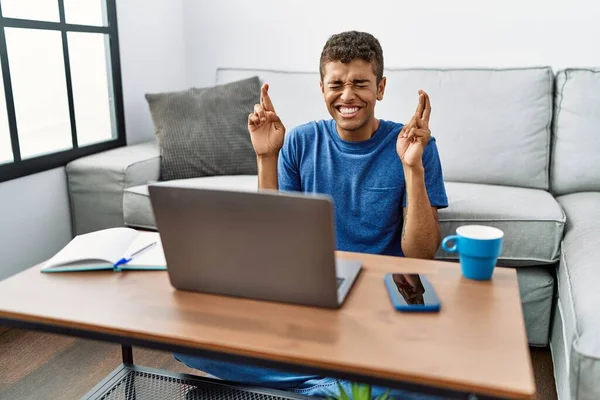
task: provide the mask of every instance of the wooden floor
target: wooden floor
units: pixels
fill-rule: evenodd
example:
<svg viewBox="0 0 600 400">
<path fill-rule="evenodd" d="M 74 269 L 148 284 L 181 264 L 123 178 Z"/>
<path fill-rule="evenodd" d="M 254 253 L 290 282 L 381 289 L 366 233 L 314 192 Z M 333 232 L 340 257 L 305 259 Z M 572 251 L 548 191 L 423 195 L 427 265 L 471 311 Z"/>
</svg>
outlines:
<svg viewBox="0 0 600 400">
<path fill-rule="evenodd" d="M 121 363 L 121 351 L 119 345 L 80 339 L 65 336 L 39 333 L 14 329 L 10 330 L 0 327 L 0 400 L 31 400 L 78 399 L 84 395 Z M 532 356 L 539 399 L 550 400 L 556 399 L 551 358 L 548 349 L 532 349 Z M 170 353 L 138 348 L 134 348 L 134 362 L 143 366 L 199 375 L 198 371 L 187 368 L 175 360 Z"/>
</svg>

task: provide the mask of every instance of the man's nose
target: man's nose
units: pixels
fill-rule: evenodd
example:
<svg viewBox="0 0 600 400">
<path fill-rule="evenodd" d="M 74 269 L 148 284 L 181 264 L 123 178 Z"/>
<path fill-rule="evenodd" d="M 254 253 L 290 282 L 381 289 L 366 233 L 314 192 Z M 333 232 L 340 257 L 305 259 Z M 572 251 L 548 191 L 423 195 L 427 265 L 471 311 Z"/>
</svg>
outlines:
<svg viewBox="0 0 600 400">
<path fill-rule="evenodd" d="M 354 100 L 354 94 L 353 87 L 349 85 L 347 86 L 345 86 L 342 92 L 341 98 L 344 102 L 348 103 Z"/>
</svg>

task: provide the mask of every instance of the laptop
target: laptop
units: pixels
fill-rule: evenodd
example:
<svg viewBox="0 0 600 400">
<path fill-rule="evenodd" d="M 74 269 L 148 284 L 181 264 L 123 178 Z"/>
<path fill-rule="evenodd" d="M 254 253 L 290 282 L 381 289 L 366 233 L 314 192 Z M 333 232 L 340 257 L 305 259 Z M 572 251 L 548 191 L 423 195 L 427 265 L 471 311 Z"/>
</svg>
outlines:
<svg viewBox="0 0 600 400">
<path fill-rule="evenodd" d="M 338 308 L 343 304 L 362 268 L 360 261 L 336 258 L 333 202 L 328 196 L 314 194 L 284 193 L 273 191 L 235 191 L 184 187 L 160 183 L 149 186 L 150 199 L 165 255 L 170 283 L 177 289 L 331 308 Z"/>
</svg>

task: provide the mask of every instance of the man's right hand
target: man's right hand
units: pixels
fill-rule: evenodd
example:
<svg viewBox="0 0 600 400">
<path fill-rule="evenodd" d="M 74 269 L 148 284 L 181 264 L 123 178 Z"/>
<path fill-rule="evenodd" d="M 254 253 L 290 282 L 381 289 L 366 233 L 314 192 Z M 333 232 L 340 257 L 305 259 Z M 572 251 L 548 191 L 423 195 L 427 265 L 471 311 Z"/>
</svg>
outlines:
<svg viewBox="0 0 600 400">
<path fill-rule="evenodd" d="M 280 119 L 276 113 L 271 100 L 268 94 L 268 84 L 264 84 L 261 89 L 260 104 L 254 105 L 254 112 L 248 115 L 248 128 L 254 149 L 258 157 L 262 157 L 277 156 L 284 143 L 285 128 Z"/>
</svg>

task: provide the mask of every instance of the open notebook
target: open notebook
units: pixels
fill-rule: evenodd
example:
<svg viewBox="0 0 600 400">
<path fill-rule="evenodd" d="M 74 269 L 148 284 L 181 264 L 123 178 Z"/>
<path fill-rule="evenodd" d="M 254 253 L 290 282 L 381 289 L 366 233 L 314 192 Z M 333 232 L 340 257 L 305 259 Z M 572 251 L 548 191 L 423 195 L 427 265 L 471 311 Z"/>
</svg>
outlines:
<svg viewBox="0 0 600 400">
<path fill-rule="evenodd" d="M 60 272 L 106 270 L 166 270 L 166 262 L 159 234 L 155 232 L 138 231 L 128 228 L 111 228 L 77 236 L 53 257 L 45 262 L 41 272 Z"/>
</svg>

